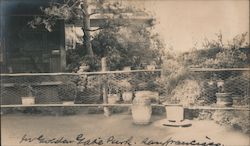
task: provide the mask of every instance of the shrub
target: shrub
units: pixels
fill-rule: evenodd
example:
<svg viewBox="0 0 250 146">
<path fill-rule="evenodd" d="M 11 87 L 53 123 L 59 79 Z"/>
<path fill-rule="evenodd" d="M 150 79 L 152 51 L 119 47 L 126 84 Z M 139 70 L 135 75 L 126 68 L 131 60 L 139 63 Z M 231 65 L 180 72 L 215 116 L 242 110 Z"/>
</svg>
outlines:
<svg viewBox="0 0 250 146">
<path fill-rule="evenodd" d="M 180 104 L 185 105 L 194 105 L 199 103 L 198 99 L 200 99 L 200 92 L 201 90 L 199 85 L 197 81 L 188 79 L 185 80 L 180 82 L 176 87 L 171 93 L 171 100 L 178 101 L 179 101 Z"/>
<path fill-rule="evenodd" d="M 235 129 L 240 130 L 245 133 L 250 134 L 250 128 L 249 117 L 250 119 L 249 111 L 237 111 L 234 110 L 230 111 L 217 111 L 213 114 L 212 119 L 216 121 L 217 123 L 221 125 L 233 127 L 231 128 Z"/>
</svg>

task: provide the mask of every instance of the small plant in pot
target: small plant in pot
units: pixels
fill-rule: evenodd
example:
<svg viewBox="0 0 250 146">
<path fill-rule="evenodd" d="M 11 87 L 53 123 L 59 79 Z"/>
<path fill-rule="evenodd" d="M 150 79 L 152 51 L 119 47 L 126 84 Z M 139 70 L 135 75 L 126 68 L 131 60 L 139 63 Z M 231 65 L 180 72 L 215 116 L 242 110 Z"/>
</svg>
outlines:
<svg viewBox="0 0 250 146">
<path fill-rule="evenodd" d="M 225 85 L 224 80 L 219 80 L 218 79 L 217 84 L 219 90 L 216 94 L 217 100 L 216 104 L 217 102 L 217 105 L 222 106 L 232 106 L 233 102 L 232 95 L 232 93 L 226 91 L 225 89 Z"/>
<path fill-rule="evenodd" d="M 200 96 L 200 86 L 198 82 L 193 80 L 187 79 L 178 83 L 176 87 L 172 90 L 170 94 L 167 97 L 169 98 L 164 98 L 167 100 L 162 104 L 165 105 L 166 112 L 166 116 L 165 123 L 163 123 L 164 126 L 183 127 L 187 126 L 191 126 L 191 122 L 185 119 L 184 118 L 184 106 L 194 105 L 198 100 Z"/>
<path fill-rule="evenodd" d="M 162 124 L 163 126 L 180 127 L 184 127 L 191 126 L 191 124 L 189 120 L 185 120 L 184 117 L 184 108 L 182 104 L 179 103 L 181 102 L 177 99 L 173 99 L 175 100 L 171 100 L 170 104 L 169 102 L 164 102 L 163 104 L 165 105 L 166 115 L 166 119 L 162 121 L 164 122 Z"/>
<path fill-rule="evenodd" d="M 113 104 L 117 103 L 120 99 L 119 93 L 119 89 L 116 85 L 116 83 L 110 82 L 108 84 L 108 102 L 109 104 Z"/>
<path fill-rule="evenodd" d="M 132 86 L 130 82 L 127 80 L 123 80 L 122 82 L 121 80 L 120 87 L 121 85 L 123 89 L 122 98 L 125 103 L 129 103 L 132 102 L 133 98 Z"/>
<path fill-rule="evenodd" d="M 29 96 L 21 97 L 22 101 L 22 104 L 25 105 L 30 105 L 35 104 L 35 96 L 33 96 L 34 89 L 30 86 L 28 85 L 26 89 L 27 89 L 28 95 Z"/>
</svg>

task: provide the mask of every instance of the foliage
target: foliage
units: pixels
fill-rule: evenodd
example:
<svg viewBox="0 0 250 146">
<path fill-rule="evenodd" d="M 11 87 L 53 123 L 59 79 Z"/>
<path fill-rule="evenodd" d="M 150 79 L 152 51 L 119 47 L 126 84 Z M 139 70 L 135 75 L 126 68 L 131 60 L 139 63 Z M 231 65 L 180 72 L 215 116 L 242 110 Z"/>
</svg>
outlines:
<svg viewBox="0 0 250 146">
<path fill-rule="evenodd" d="M 139 68 L 145 64 L 161 64 L 162 60 L 164 46 L 158 34 L 153 33 L 153 18 L 147 13 L 143 11 L 133 7 L 129 6 L 124 6 L 119 3 L 107 3 L 107 5 L 103 5 L 100 9 L 103 11 L 112 13 L 114 15 L 108 16 L 102 16 L 106 18 L 99 30 L 93 35 L 92 44 L 93 51 L 95 55 L 93 59 L 94 63 L 89 61 L 90 59 L 89 57 L 85 58 L 87 53 L 82 46 L 79 45 L 75 50 L 68 50 L 67 57 L 67 61 L 69 65 L 69 70 L 75 69 L 79 67 L 80 63 L 78 62 L 84 62 L 90 65 L 92 70 L 96 70 L 101 67 L 99 61 L 101 57 L 107 57 L 108 65 L 111 70 L 121 69 L 126 66 L 131 66 L 135 68 Z M 134 17 L 138 15 L 142 15 L 146 17 L 146 19 L 152 19 L 152 21 L 145 21 L 145 24 L 134 22 L 130 20 L 121 12 L 131 13 L 130 17 Z"/>
<path fill-rule="evenodd" d="M 124 27 L 117 30 L 109 29 L 103 30 L 98 33 L 94 38 L 92 42 L 93 50 L 97 56 L 102 57 L 106 56 L 108 59 L 108 63 L 111 70 L 120 69 L 126 66 L 139 67 L 143 64 L 161 64 L 161 58 L 163 54 L 159 52 L 164 48 L 159 39 L 159 36 L 151 33 L 149 29 L 143 26 L 129 25 L 131 26 Z"/>
<path fill-rule="evenodd" d="M 235 36 L 232 40 L 227 43 L 227 44 L 223 43 L 222 37 L 222 33 L 217 35 L 217 40 L 211 40 L 213 41 L 205 40 L 203 43 L 202 51 L 198 49 L 197 47 L 195 51 L 194 51 L 190 53 L 186 53 L 181 56 L 180 59 L 184 65 L 192 66 L 193 67 L 214 68 L 219 68 L 248 67 L 250 61 L 247 57 L 247 53 L 249 53 L 250 49 L 248 42 L 246 40 L 247 33 L 243 33 L 243 34 Z"/>
<path fill-rule="evenodd" d="M 244 97 L 248 95 L 247 90 L 245 89 L 249 89 L 249 74 L 247 71 L 245 74 L 241 74 L 236 76 L 232 76 L 228 78 L 225 82 L 225 90 L 226 92 L 230 92 L 235 94 L 241 97 Z"/>
<path fill-rule="evenodd" d="M 158 53 L 163 47 L 162 41 L 159 39 L 159 35 L 152 33 L 152 28 L 154 24 L 154 18 L 147 12 L 125 3 L 100 0 L 96 1 L 78 0 L 68 0 L 66 1 L 55 1 L 49 6 L 40 8 L 44 15 L 35 17 L 29 24 L 33 29 L 39 26 L 44 26 L 49 31 L 53 31 L 55 25 L 58 20 L 64 20 L 66 23 L 71 24 L 79 20 L 83 22 L 82 26 L 81 26 L 84 33 L 83 40 L 83 46 L 79 46 L 74 50 L 68 50 L 67 54 L 68 70 L 71 71 L 76 71 L 82 61 L 89 65 L 92 71 L 100 67 L 99 61 L 101 57 L 108 57 L 108 62 L 111 70 L 120 69 L 126 66 L 131 66 L 138 67 L 143 66 L 140 64 L 160 64 L 162 52 Z M 92 15 L 103 18 L 105 20 L 96 29 L 92 29 L 88 26 L 86 26 Z M 145 20 L 143 24 L 141 22 L 133 21 L 132 17 L 143 17 Z M 90 36 L 90 32 L 96 32 L 94 36 Z M 88 11 L 88 7 L 92 8 L 91 12 Z"/>
<path fill-rule="evenodd" d="M 217 111 L 213 114 L 212 119 L 215 120 L 218 124 L 222 125 L 227 126 L 233 127 L 231 128 L 237 129 L 249 134 L 250 133 L 249 112 L 250 111 Z"/>
<path fill-rule="evenodd" d="M 164 60 L 163 65 L 163 77 L 162 82 L 164 85 L 165 95 L 165 100 L 172 102 L 177 100 L 179 103 L 183 103 L 187 104 L 192 103 L 188 101 L 190 93 L 189 94 L 190 89 L 194 95 L 193 97 L 196 101 L 192 102 L 197 105 L 202 104 L 212 104 L 216 102 L 216 98 L 215 94 L 218 90 L 215 80 L 221 79 L 225 80 L 225 87 L 226 91 L 235 93 L 243 98 L 247 95 L 246 90 L 248 88 L 248 84 L 249 74 L 240 73 L 222 72 L 210 74 L 200 74 L 192 75 L 188 68 L 190 67 L 213 68 L 243 67 L 247 67 L 249 63 L 249 59 L 247 58 L 247 54 L 250 49 L 248 44 L 245 39 L 247 33 L 237 36 L 231 41 L 229 41 L 227 45 L 223 43 L 221 34 L 218 35 L 218 40 L 213 40 L 211 41 L 205 40 L 203 44 L 203 49 L 201 50 L 196 49 L 196 50 L 191 52 L 185 53 L 179 56 L 171 56 Z"/>
<path fill-rule="evenodd" d="M 202 99 L 204 104 L 211 104 L 216 103 L 217 100 L 215 99 L 217 99 L 216 94 L 218 92 L 218 88 L 216 83 L 213 81 L 208 82 L 204 81 L 206 82 L 201 82 L 201 92 L 200 90 L 201 94 L 200 99 Z"/>
<path fill-rule="evenodd" d="M 197 81 L 193 80 L 184 79 L 186 80 L 182 81 L 181 81 L 171 93 L 171 102 L 177 101 L 177 103 L 184 105 L 193 105 L 198 104 L 200 96 L 200 92 L 201 90 L 199 85 Z"/>
</svg>

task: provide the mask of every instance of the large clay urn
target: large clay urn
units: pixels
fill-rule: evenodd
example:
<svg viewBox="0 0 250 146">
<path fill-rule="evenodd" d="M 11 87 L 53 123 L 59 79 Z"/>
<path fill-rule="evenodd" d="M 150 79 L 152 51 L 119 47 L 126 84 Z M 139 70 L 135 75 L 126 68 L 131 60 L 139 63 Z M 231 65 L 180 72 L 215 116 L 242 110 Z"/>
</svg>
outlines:
<svg viewBox="0 0 250 146">
<path fill-rule="evenodd" d="M 152 110 L 150 97 L 149 99 L 147 93 L 148 92 L 140 91 L 135 93 L 135 99 L 133 101 L 132 108 L 132 112 L 133 122 L 136 124 L 149 124 L 151 116 Z"/>
</svg>

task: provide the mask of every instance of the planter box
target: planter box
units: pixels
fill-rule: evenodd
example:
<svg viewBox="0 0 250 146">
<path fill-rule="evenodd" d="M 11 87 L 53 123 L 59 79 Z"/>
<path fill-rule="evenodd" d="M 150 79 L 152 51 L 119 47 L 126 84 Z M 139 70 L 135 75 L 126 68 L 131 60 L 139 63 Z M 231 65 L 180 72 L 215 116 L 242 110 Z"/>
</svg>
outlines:
<svg viewBox="0 0 250 146">
<path fill-rule="evenodd" d="M 22 104 L 25 105 L 31 105 L 35 104 L 35 97 L 31 96 L 27 96 L 29 97 L 21 97 L 22 101 Z"/>
<path fill-rule="evenodd" d="M 166 116 L 168 120 L 169 121 L 176 122 L 180 122 L 184 120 L 184 109 L 182 105 L 174 104 L 173 105 L 169 105 L 165 106 L 166 110 Z"/>
</svg>

